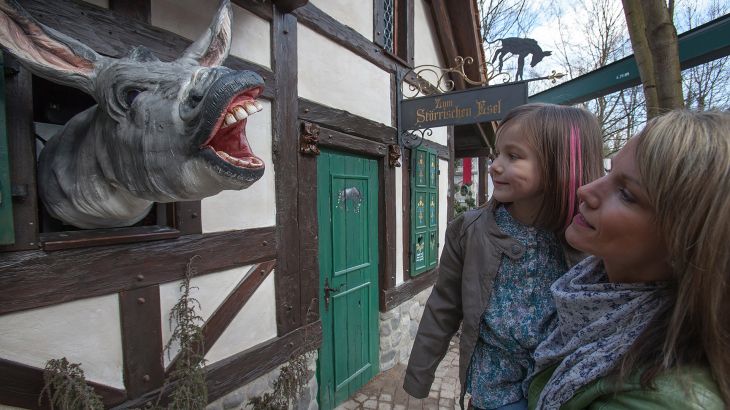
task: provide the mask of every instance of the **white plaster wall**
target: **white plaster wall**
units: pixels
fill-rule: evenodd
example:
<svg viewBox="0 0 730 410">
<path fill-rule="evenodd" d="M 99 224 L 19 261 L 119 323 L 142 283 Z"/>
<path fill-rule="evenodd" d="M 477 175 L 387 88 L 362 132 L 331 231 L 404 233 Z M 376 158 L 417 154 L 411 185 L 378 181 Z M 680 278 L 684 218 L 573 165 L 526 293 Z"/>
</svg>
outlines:
<svg viewBox="0 0 730 410">
<path fill-rule="evenodd" d="M 414 5 L 414 62 L 416 66 L 428 64 L 443 67 L 445 62 L 441 55 L 439 43 L 434 24 L 430 11 L 430 9 L 425 0 L 415 0 Z"/>
<path fill-rule="evenodd" d="M 258 99 L 265 106 L 262 111 L 249 117 L 246 127 L 247 138 L 254 154 L 263 160 L 266 165 L 265 174 L 248 188 L 240 191 L 228 190 L 211 197 L 205 198 L 201 201 L 202 229 L 203 233 L 272 226 L 276 225 L 275 172 L 273 164 L 272 147 L 272 105 L 268 100 Z"/>
<path fill-rule="evenodd" d="M 391 112 L 391 78 L 390 74 L 373 65 L 366 60 L 306 27 L 298 24 L 298 84 L 299 96 L 325 105 L 339 109 L 388 125 L 392 125 Z"/>
<path fill-rule="evenodd" d="M 276 337 L 275 280 L 275 270 L 264 281 L 216 342 L 206 355 L 207 363 L 210 364 L 252 347 L 262 342 Z"/>
<path fill-rule="evenodd" d="M 154 25 L 192 40 L 197 39 L 208 27 L 219 5 L 219 1 L 179 0 L 152 0 L 151 7 L 151 21 Z M 240 7 L 233 5 L 232 30 L 232 40 L 230 54 L 266 67 L 271 68 L 271 56 L 270 23 L 263 19 Z"/>
<path fill-rule="evenodd" d="M 448 127 L 444 126 L 440 127 L 432 128 L 432 135 L 429 136 L 427 135 L 424 137 L 428 140 L 436 142 L 444 146 L 448 146 Z"/>
<path fill-rule="evenodd" d="M 402 190 L 403 166 L 395 168 L 395 183 L 396 203 L 395 207 L 396 211 L 396 273 L 396 286 L 397 286 L 404 282 L 403 277 L 404 268 L 403 253 L 403 214 L 402 210 L 403 204 L 403 194 Z"/>
<path fill-rule="evenodd" d="M 443 160 L 439 160 L 439 167 L 440 171 L 439 180 L 439 259 L 441 255 L 445 240 L 445 235 L 448 222 L 447 215 L 447 207 L 448 201 L 452 200 L 449 194 L 448 168 L 449 164 L 448 161 Z"/>
<path fill-rule="evenodd" d="M 0 317 L 0 357 L 43 369 L 47 360 L 65 357 L 72 363 L 80 363 L 87 379 L 117 388 L 124 389 L 122 365 L 123 366 L 118 295 L 106 296 L 84 299 L 43 308 L 8 314 Z"/>
<path fill-rule="evenodd" d="M 373 40 L 374 8 L 372 0 L 311 0 L 310 3 L 341 23 L 353 29 L 371 41 Z"/>
</svg>

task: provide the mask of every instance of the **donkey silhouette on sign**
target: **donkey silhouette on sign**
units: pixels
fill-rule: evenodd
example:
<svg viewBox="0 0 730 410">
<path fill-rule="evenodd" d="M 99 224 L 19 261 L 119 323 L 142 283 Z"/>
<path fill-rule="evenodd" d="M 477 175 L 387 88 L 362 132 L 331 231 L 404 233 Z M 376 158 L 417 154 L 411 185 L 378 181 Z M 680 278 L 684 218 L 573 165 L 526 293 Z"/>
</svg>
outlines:
<svg viewBox="0 0 730 410">
<path fill-rule="evenodd" d="M 539 46 L 536 40 L 528 38 L 523 38 L 511 37 L 501 39 L 501 47 L 495 53 L 491 61 L 493 64 L 498 57 L 499 59 L 499 72 L 502 72 L 503 60 L 506 54 L 510 53 L 518 56 L 518 65 L 515 78 L 516 81 L 523 79 L 523 71 L 525 59 L 528 54 L 532 54 L 530 67 L 535 67 L 545 57 L 551 55 L 551 51 L 543 51 Z"/>
</svg>

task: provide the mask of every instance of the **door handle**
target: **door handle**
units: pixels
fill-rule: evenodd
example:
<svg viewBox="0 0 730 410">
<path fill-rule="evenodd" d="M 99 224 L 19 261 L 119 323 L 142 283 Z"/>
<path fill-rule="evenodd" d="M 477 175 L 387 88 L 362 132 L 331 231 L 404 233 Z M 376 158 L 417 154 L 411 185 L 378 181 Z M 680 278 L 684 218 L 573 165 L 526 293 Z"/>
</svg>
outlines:
<svg viewBox="0 0 730 410">
<path fill-rule="evenodd" d="M 333 288 L 329 287 L 329 284 L 328 279 L 325 279 L 325 285 L 323 289 L 324 290 L 325 300 L 325 310 L 327 310 L 329 305 L 330 295 L 330 293 L 335 293 L 340 291 L 342 286 L 341 284 L 338 288 Z"/>
</svg>

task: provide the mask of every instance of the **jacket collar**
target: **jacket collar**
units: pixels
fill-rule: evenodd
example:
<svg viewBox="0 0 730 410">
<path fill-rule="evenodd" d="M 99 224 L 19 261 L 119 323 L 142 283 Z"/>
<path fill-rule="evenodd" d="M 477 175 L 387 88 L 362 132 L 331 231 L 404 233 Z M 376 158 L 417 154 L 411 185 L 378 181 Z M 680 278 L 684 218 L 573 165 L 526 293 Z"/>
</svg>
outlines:
<svg viewBox="0 0 730 410">
<path fill-rule="evenodd" d="M 515 239 L 501 231 L 496 224 L 495 215 L 496 208 L 502 204 L 493 198 L 482 208 L 482 216 L 477 223 L 482 223 L 481 231 L 487 233 L 489 239 L 496 248 L 513 259 L 517 259 L 523 256 L 524 250 L 524 246 Z"/>
</svg>

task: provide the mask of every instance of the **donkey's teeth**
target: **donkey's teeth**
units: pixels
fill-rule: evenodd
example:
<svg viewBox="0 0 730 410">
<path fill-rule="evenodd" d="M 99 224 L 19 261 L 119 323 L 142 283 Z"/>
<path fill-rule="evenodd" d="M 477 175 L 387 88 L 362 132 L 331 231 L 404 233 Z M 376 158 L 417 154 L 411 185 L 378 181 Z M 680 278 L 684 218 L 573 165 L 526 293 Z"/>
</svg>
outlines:
<svg viewBox="0 0 730 410">
<path fill-rule="evenodd" d="M 263 106 L 259 101 L 255 100 L 254 99 L 253 104 L 257 109 L 259 111 L 263 110 Z"/>
<path fill-rule="evenodd" d="M 244 108 L 249 115 L 256 113 L 258 110 L 256 106 L 251 102 L 248 102 L 244 103 Z"/>
<path fill-rule="evenodd" d="M 244 109 L 240 106 L 236 106 L 233 110 L 234 115 L 237 120 L 241 120 L 245 119 L 249 116 L 248 115 Z"/>
<path fill-rule="evenodd" d="M 237 120 L 236 119 L 233 115 L 229 114 L 226 114 L 225 119 L 225 125 L 230 125 L 234 124 Z"/>
</svg>

